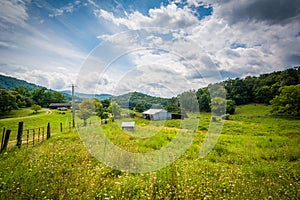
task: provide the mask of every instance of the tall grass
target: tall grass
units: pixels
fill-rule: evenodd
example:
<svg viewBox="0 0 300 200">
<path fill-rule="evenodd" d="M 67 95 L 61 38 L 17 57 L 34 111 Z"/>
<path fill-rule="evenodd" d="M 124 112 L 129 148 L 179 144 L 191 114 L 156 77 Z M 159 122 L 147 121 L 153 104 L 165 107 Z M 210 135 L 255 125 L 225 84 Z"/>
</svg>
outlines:
<svg viewBox="0 0 300 200">
<path fill-rule="evenodd" d="M 56 134 L 44 143 L 34 147 L 11 150 L 0 155 L 0 196 L 4 199 L 32 199 L 36 198 L 47 199 L 300 199 L 300 147 L 300 125 L 299 120 L 272 117 L 267 115 L 268 107 L 262 105 L 248 105 L 237 108 L 238 113 L 225 122 L 223 130 L 214 149 L 203 160 L 197 157 L 209 125 L 210 115 L 205 113 L 201 114 L 200 121 L 195 139 L 184 155 L 170 165 L 156 171 L 148 173 L 133 174 L 123 171 L 116 170 L 106 166 L 89 154 L 89 147 L 84 146 L 76 131 L 62 134 Z M 164 128 L 152 123 L 152 128 L 156 127 L 159 132 L 150 138 L 137 137 L 128 132 L 123 132 L 117 122 L 109 123 L 100 127 L 106 132 L 106 136 L 117 145 L 127 150 L 139 152 L 147 152 L 156 150 L 167 144 L 177 133 L 177 121 L 164 122 Z M 149 128 L 143 120 L 137 119 L 136 123 L 141 129 L 145 128 L 145 132 Z M 259 111 L 255 112 L 258 106 Z"/>
</svg>

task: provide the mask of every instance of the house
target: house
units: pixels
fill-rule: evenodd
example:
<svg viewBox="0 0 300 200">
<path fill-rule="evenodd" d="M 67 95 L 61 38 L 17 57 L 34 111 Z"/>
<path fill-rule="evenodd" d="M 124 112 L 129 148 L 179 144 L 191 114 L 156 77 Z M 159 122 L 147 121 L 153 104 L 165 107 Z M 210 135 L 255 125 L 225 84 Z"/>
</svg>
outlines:
<svg viewBox="0 0 300 200">
<path fill-rule="evenodd" d="M 143 118 L 151 120 L 163 120 L 170 119 L 172 118 L 172 114 L 163 109 L 150 109 L 142 113 Z"/>
<path fill-rule="evenodd" d="M 51 103 L 49 106 L 49 108 L 56 109 L 61 108 L 65 108 L 70 109 L 72 106 L 72 104 L 68 103 Z"/>
<path fill-rule="evenodd" d="M 121 126 L 123 131 L 126 130 L 126 131 L 130 131 L 134 132 L 135 124 L 135 122 L 122 122 L 122 125 Z"/>
</svg>

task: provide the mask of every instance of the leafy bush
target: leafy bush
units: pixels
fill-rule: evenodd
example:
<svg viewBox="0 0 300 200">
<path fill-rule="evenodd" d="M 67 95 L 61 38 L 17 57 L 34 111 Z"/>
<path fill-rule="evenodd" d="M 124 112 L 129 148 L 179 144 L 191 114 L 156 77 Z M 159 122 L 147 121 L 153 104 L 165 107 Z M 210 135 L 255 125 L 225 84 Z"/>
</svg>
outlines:
<svg viewBox="0 0 300 200">
<path fill-rule="evenodd" d="M 32 110 L 36 113 L 43 108 L 39 105 L 35 104 L 34 103 L 31 107 L 31 111 Z"/>
</svg>

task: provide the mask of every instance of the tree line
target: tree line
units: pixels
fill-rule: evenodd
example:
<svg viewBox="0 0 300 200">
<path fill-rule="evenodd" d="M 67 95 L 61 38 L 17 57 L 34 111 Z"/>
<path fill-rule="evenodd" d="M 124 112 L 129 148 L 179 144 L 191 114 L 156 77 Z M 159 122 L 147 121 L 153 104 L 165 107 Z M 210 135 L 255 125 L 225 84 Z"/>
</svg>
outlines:
<svg viewBox="0 0 300 200">
<path fill-rule="evenodd" d="M 299 104 L 300 100 L 300 67 L 295 67 L 286 70 L 267 74 L 263 74 L 258 77 L 253 76 L 249 76 L 242 78 L 229 79 L 219 83 L 210 84 L 206 87 L 195 90 L 186 91 L 175 97 L 169 99 L 151 96 L 137 92 L 129 93 L 101 101 L 94 99 L 93 105 L 93 109 L 96 109 L 97 115 L 103 119 L 113 113 L 113 109 L 117 110 L 121 107 L 139 112 L 142 112 L 150 108 L 163 107 L 169 112 L 173 113 L 184 114 L 188 112 L 202 112 L 225 113 L 234 114 L 236 105 L 240 105 L 252 103 L 272 104 L 272 113 L 278 115 L 285 115 L 300 116 Z M 29 92 L 23 85 L 10 90 L 4 90 L 0 89 L 0 111 L 4 112 L 19 108 L 28 107 L 34 104 L 44 107 L 48 107 L 50 103 L 57 102 L 66 102 L 64 95 L 59 92 L 49 90 L 44 87 L 36 88 Z M 84 115 L 84 106 L 82 109 Z M 217 97 L 222 95 L 223 98 Z M 110 102 L 114 102 L 112 105 Z"/>
<path fill-rule="evenodd" d="M 109 99 L 104 100 L 100 100 L 96 98 L 93 98 L 89 99 L 85 99 L 78 105 L 79 109 L 77 113 L 77 116 L 84 121 L 84 126 L 88 125 L 87 124 L 87 119 L 92 116 L 95 115 L 102 119 L 115 118 L 119 118 L 121 115 L 121 107 L 116 102 L 112 101 Z"/>
<path fill-rule="evenodd" d="M 299 103 L 300 105 L 300 66 L 282 71 L 275 72 L 267 74 L 263 74 L 258 77 L 253 76 L 249 76 L 242 78 L 229 79 L 219 83 L 211 84 L 206 87 L 198 89 L 197 91 L 193 90 L 184 92 L 176 97 L 171 98 L 165 108 L 170 112 L 179 112 L 183 110 L 189 112 L 199 111 L 210 112 L 213 104 L 216 109 L 220 109 L 220 105 L 226 104 L 226 113 L 233 114 L 235 111 L 235 105 L 242 105 L 252 103 L 272 104 L 272 114 L 300 116 Z M 225 88 L 226 98 L 227 100 L 220 98 L 211 98 L 211 90 L 215 91 L 217 87 L 221 88 Z M 184 103 L 182 106 L 180 102 Z"/>
<path fill-rule="evenodd" d="M 249 76 L 242 78 L 228 79 L 219 83 L 210 84 L 206 87 L 195 90 L 186 91 L 175 97 L 168 99 L 151 96 L 136 92 L 130 93 L 112 98 L 112 100 L 117 102 L 122 108 L 125 108 L 139 112 L 142 112 L 150 108 L 157 107 L 154 105 L 160 105 L 169 112 L 173 113 L 184 114 L 188 112 L 204 112 L 223 113 L 234 114 L 236 106 L 252 103 L 272 104 L 272 114 L 300 116 L 300 111 L 296 109 L 299 104 L 299 86 L 297 86 L 300 82 L 300 67 L 296 67 L 280 71 L 261 75 L 257 77 L 255 76 Z M 293 89 L 293 98 L 289 98 L 287 102 L 287 97 Z M 212 96 L 212 90 L 214 95 Z"/>
<path fill-rule="evenodd" d="M 38 105 L 42 107 L 48 107 L 50 103 L 57 102 L 63 103 L 66 102 L 64 95 L 59 92 L 53 91 L 43 87 L 36 88 L 31 91 L 27 90 L 24 86 L 19 86 L 11 90 L 8 90 L 0 89 L 0 108 L 1 112 L 8 112 L 14 109 L 29 107 L 33 105 Z"/>
</svg>

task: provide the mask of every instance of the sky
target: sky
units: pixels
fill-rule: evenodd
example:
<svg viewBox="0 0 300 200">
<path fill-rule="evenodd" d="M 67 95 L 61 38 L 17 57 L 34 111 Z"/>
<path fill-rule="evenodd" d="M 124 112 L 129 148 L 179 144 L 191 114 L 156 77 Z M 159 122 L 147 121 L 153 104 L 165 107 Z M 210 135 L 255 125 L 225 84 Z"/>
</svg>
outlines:
<svg viewBox="0 0 300 200">
<path fill-rule="evenodd" d="M 56 90 L 70 89 L 70 85 L 76 84 L 78 91 L 88 93 L 107 93 L 117 95 L 132 91 L 138 91 L 157 96 L 170 97 L 190 89 L 196 89 L 230 78 L 252 76 L 282 70 L 300 65 L 300 0 L 205 0 L 201 1 L 191 0 L 158 1 L 154 0 L 79 0 L 75 1 L 67 0 L 0 0 L 0 74 L 11 76 Z"/>
</svg>

